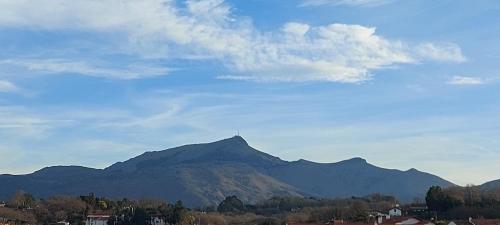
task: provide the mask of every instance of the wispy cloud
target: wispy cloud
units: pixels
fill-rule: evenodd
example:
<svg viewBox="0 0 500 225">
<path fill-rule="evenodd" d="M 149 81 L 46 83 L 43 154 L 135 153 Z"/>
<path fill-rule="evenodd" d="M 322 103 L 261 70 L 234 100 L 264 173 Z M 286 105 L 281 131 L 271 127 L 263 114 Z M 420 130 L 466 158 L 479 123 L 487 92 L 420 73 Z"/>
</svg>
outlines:
<svg viewBox="0 0 500 225">
<path fill-rule="evenodd" d="M 324 81 L 350 83 L 357 83 L 371 79 L 373 71 L 401 64 L 409 64 L 427 61 L 463 62 L 465 58 L 457 45 L 430 43 L 411 45 L 401 41 L 388 39 L 376 33 L 376 28 L 358 25 L 340 24 L 332 24 L 321 26 L 290 22 L 285 24 L 282 29 L 268 32 L 259 31 L 248 19 L 234 16 L 230 7 L 222 0 L 187 0 L 182 7 L 172 1 L 156 0 L 133 1 L 129 0 L 116 2 L 111 0 L 95 1 L 74 0 L 69 3 L 62 0 L 41 0 L 36 2 L 28 1 L 0 1 L 0 26 L 9 27 L 23 27 L 27 29 L 58 30 L 79 30 L 125 36 L 132 44 L 154 43 L 159 48 L 167 48 L 167 58 L 189 55 L 193 58 L 199 58 L 215 60 L 226 66 L 228 75 L 220 78 L 249 80 L 254 81 Z M 77 73 L 123 79 L 143 78 L 145 73 L 139 71 L 151 68 L 143 67 L 139 69 L 129 68 L 118 70 L 95 67 L 81 62 L 53 61 L 40 61 L 25 65 L 33 70 L 60 73 Z M 382 1 L 337 1 L 343 4 L 372 5 Z M 148 75 L 162 75 L 168 71 L 153 69 Z"/>
<path fill-rule="evenodd" d="M 21 91 L 21 87 L 20 89 L 18 86 L 11 82 L 6 80 L 0 80 L 0 92 L 9 93 L 16 93 Z"/>
<path fill-rule="evenodd" d="M 61 59 L 24 59 L 19 59 L 0 60 L 0 65 L 16 67 L 26 70 L 38 73 L 55 74 L 65 73 L 76 74 L 100 77 L 115 79 L 135 79 L 144 78 L 167 75 L 170 71 L 170 69 L 163 67 L 154 66 L 139 64 L 134 64 L 126 65 L 125 68 L 113 67 L 114 66 L 103 67 L 90 64 L 84 61 L 72 61 Z"/>
<path fill-rule="evenodd" d="M 394 0 L 303 0 L 301 4 L 298 6 L 320 6 L 327 5 L 336 6 L 341 5 L 354 6 L 367 7 L 371 7 L 378 6 L 390 3 L 396 1 Z"/>
<path fill-rule="evenodd" d="M 33 143 L 44 139 L 51 136 L 53 130 L 56 130 L 70 123 L 70 121 L 60 119 L 52 118 L 39 111 L 36 112 L 28 108 L 20 106 L 0 106 L 0 137 L 2 137 L 2 144 L 7 145 L 7 144 L 16 145 L 23 143 Z"/>
<path fill-rule="evenodd" d="M 440 62 L 454 62 L 458 63 L 465 62 L 467 59 L 463 54 L 460 47 L 453 43 L 425 43 L 419 44 L 416 48 L 416 55 L 422 59 L 420 60 L 428 60 Z"/>
<path fill-rule="evenodd" d="M 477 77 L 465 76 L 455 76 L 451 78 L 447 83 L 453 85 L 480 85 L 485 84 L 485 81 L 481 78 Z"/>
</svg>

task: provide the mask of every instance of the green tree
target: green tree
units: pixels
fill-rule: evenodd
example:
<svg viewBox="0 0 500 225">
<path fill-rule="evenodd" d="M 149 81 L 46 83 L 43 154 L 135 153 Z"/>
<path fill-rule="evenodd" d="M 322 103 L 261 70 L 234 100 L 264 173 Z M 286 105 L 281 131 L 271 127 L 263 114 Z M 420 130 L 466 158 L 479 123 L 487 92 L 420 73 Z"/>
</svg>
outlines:
<svg viewBox="0 0 500 225">
<path fill-rule="evenodd" d="M 441 205 L 444 194 L 441 187 L 437 186 L 434 186 L 430 187 L 426 195 L 426 203 L 428 208 L 433 211 L 441 211 L 442 207 Z"/>
<path fill-rule="evenodd" d="M 147 225 L 151 219 L 150 215 L 149 215 L 145 209 L 141 208 L 137 208 L 134 212 L 133 216 L 131 220 L 131 224 L 136 225 Z"/>
<path fill-rule="evenodd" d="M 229 196 L 227 197 L 218 205 L 217 210 L 222 213 L 227 212 L 243 212 L 245 209 L 245 207 L 242 201 L 235 196 L 233 195 L 234 196 Z"/>
<path fill-rule="evenodd" d="M 454 197 L 449 193 L 445 192 L 441 187 L 437 186 L 432 186 L 428 191 L 426 197 L 426 203 L 429 209 L 436 212 L 445 212 L 451 209 L 461 205 L 463 204 L 463 201 L 462 201 L 456 197 Z"/>
</svg>

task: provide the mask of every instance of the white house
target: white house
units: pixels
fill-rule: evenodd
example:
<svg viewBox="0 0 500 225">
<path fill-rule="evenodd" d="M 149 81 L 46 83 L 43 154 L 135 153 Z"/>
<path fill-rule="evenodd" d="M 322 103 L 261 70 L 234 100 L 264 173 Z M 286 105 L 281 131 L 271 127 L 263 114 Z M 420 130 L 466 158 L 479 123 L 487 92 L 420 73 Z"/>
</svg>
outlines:
<svg viewBox="0 0 500 225">
<path fill-rule="evenodd" d="M 402 216 L 402 212 L 398 205 L 396 205 L 396 207 L 390 210 L 388 214 L 389 214 L 390 217 L 397 217 Z"/>
<path fill-rule="evenodd" d="M 166 224 L 164 220 L 162 218 L 156 217 L 152 217 L 150 223 L 150 225 L 164 225 Z"/>
<path fill-rule="evenodd" d="M 86 225 L 107 225 L 107 223 L 110 217 L 109 215 L 89 215 L 87 216 Z"/>
</svg>

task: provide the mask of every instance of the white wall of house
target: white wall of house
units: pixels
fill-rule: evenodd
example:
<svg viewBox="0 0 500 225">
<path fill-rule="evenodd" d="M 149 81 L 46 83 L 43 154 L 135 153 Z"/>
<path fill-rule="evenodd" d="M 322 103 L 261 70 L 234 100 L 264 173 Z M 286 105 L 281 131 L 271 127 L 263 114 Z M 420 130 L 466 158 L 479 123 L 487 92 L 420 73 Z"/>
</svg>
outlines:
<svg viewBox="0 0 500 225">
<path fill-rule="evenodd" d="M 107 225 L 108 219 L 102 218 L 87 218 L 86 223 L 86 225 Z"/>
<path fill-rule="evenodd" d="M 402 216 L 402 211 L 398 208 L 394 208 L 389 211 L 389 215 L 392 217 L 397 216 Z"/>
<path fill-rule="evenodd" d="M 165 221 L 163 219 L 156 217 L 152 217 L 151 220 L 150 224 L 153 225 L 165 225 Z"/>
</svg>

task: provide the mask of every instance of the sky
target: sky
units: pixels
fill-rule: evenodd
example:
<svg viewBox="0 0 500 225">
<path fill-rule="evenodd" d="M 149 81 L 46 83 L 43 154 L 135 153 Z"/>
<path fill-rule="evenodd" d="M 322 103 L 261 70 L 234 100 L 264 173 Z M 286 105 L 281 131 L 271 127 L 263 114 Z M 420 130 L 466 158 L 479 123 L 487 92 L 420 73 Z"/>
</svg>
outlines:
<svg viewBox="0 0 500 225">
<path fill-rule="evenodd" d="M 165 149 L 185 144 L 210 142 L 240 134 L 255 148 L 290 161 L 304 159 L 320 162 L 335 162 L 359 156 L 378 166 L 403 170 L 414 168 L 438 175 L 460 185 L 479 184 L 500 178 L 500 72 L 500 1 L 438 0 L 80 0 L 0 0 L 0 174 L 26 174 L 50 165 L 77 165 L 102 168 L 148 151 Z"/>
</svg>

